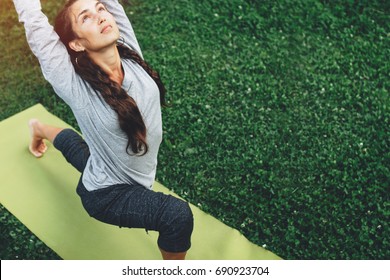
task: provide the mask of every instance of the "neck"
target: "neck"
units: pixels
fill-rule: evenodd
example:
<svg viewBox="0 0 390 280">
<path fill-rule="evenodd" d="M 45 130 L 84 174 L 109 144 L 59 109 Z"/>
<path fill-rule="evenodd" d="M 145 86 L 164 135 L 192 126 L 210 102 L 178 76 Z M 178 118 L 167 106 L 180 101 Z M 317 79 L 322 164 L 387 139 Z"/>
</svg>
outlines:
<svg viewBox="0 0 390 280">
<path fill-rule="evenodd" d="M 91 59 L 108 75 L 111 80 L 121 85 L 123 81 L 124 75 L 122 68 L 120 57 L 117 47 L 114 45 L 104 49 L 97 52 L 89 52 L 88 54 Z"/>
</svg>

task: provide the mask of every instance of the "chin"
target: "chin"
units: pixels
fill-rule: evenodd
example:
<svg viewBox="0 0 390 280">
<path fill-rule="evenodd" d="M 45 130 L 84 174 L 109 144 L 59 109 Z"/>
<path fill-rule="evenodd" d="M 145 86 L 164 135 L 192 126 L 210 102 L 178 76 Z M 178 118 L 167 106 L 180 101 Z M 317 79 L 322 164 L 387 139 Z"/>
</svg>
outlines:
<svg viewBox="0 0 390 280">
<path fill-rule="evenodd" d="M 118 41 L 120 37 L 119 35 L 117 36 L 113 36 L 110 38 L 106 38 L 106 40 L 102 40 L 100 43 L 101 48 L 107 48 L 105 47 L 115 46 L 117 45 L 117 41 Z"/>
</svg>

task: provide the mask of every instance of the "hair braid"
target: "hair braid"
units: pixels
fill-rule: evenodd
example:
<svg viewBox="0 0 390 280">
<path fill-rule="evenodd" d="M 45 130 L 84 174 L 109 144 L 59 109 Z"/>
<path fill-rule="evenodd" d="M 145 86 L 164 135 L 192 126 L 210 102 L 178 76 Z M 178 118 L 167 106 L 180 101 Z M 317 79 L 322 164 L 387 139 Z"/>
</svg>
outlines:
<svg viewBox="0 0 390 280">
<path fill-rule="evenodd" d="M 122 46 L 118 46 L 119 53 L 120 53 L 123 58 L 128 58 L 138 63 L 149 75 L 155 82 L 157 85 L 159 89 L 160 95 L 160 104 L 163 106 L 167 106 L 165 99 L 165 96 L 166 90 L 158 72 L 152 69 L 148 63 L 144 60 L 141 57 L 137 52 L 129 48 Z"/>
</svg>

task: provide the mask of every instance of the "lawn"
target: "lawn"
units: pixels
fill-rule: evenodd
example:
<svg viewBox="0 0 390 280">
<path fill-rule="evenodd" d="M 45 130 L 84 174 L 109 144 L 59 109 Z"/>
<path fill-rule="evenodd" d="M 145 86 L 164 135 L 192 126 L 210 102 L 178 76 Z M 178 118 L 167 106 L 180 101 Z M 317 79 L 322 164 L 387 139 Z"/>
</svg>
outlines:
<svg viewBox="0 0 390 280">
<path fill-rule="evenodd" d="M 134 0 L 126 3 L 126 10 L 131 20 L 145 57 L 160 73 L 166 85 L 171 107 L 163 110 L 164 139 L 160 150 L 157 180 L 184 198 L 240 232 L 253 242 L 287 259 L 390 259 L 389 205 L 390 165 L 389 79 L 390 67 L 390 1 L 356 1 L 282 0 L 278 1 L 226 0 L 171 1 L 153 0 L 146 1 Z M 77 126 L 70 110 L 54 93 L 42 76 L 37 61 L 30 51 L 10 0 L 0 0 L 0 13 L 0 121 L 38 102 L 73 126 Z M 0 259 L 54 259 L 59 258 L 2 206 L 0 212 Z M 61 1 L 43 0 L 44 11 L 53 19 Z"/>
</svg>

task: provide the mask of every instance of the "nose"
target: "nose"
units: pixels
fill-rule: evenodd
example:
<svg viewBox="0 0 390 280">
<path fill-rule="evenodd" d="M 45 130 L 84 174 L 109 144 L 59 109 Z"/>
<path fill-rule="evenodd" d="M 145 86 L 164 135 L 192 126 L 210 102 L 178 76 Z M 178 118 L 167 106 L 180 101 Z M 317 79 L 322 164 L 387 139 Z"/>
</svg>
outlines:
<svg viewBox="0 0 390 280">
<path fill-rule="evenodd" d="M 101 16 L 98 16 L 98 23 L 99 25 L 106 21 L 105 17 Z"/>
</svg>

